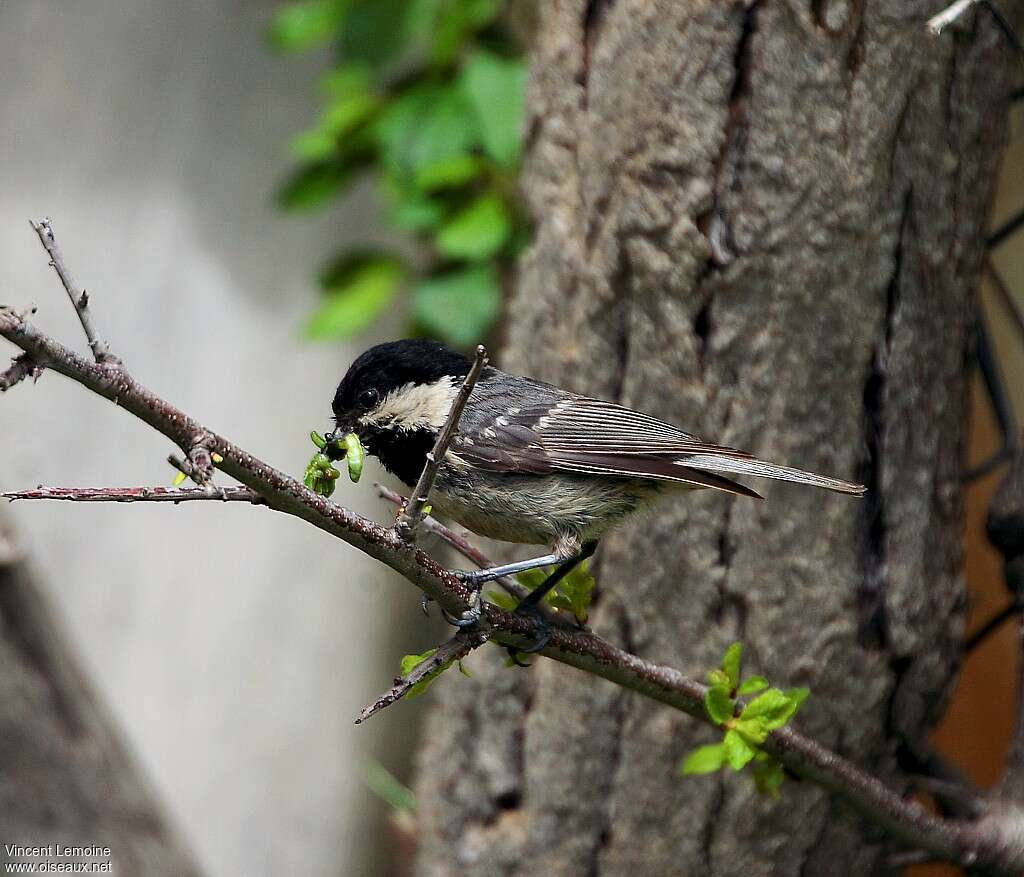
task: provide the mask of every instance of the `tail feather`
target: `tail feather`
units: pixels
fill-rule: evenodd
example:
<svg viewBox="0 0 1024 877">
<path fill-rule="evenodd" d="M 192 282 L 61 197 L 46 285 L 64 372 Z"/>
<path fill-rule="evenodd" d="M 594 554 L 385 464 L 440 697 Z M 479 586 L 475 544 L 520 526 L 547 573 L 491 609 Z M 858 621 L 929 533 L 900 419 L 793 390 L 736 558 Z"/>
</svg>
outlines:
<svg viewBox="0 0 1024 877">
<path fill-rule="evenodd" d="M 860 495 L 866 493 L 866 487 L 860 484 L 833 478 L 752 458 L 713 454 L 696 454 L 680 458 L 675 462 L 679 465 L 694 469 L 738 475 L 749 475 L 809 485 L 847 494 Z"/>
</svg>

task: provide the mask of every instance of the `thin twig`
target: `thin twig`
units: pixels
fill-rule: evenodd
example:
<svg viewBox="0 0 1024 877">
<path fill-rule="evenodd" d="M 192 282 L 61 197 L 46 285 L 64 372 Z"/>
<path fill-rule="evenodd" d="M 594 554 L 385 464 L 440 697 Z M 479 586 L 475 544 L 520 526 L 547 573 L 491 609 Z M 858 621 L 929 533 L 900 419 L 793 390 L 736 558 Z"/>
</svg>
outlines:
<svg viewBox="0 0 1024 877">
<path fill-rule="evenodd" d="M 494 564 L 488 557 L 468 540 L 430 515 L 424 515 L 419 525 L 427 532 L 436 536 L 458 553 L 481 569 L 490 567 Z M 519 600 L 523 599 L 529 594 L 529 590 L 509 576 L 504 576 L 494 581 L 508 593 Z M 397 506 L 400 510 L 405 506 L 406 498 L 382 484 L 374 483 L 379 496 Z"/>
<path fill-rule="evenodd" d="M 97 363 L 117 364 L 119 360 L 110 353 L 108 345 L 99 339 L 96 333 L 89 308 L 89 296 L 87 291 L 78 287 L 67 268 L 53 232 L 50 218 L 45 218 L 39 222 L 29 221 L 50 258 L 50 264 L 54 269 L 66 291 L 77 314 L 89 346 Z"/>
<path fill-rule="evenodd" d="M 940 34 L 944 28 L 956 20 L 972 6 L 981 1 L 979 0 L 957 0 L 941 12 L 929 19 L 926 24 L 927 29 L 934 35 Z"/>
<path fill-rule="evenodd" d="M 13 387 L 28 377 L 35 379 L 42 373 L 43 369 L 35 363 L 28 354 L 24 353 L 12 359 L 11 365 L 4 372 L 0 373 L 0 392 L 5 392 Z"/>
<path fill-rule="evenodd" d="M 244 487 L 169 488 L 157 486 L 84 488 L 62 487 L 41 487 L 36 489 L 2 492 L 0 497 L 9 501 L 26 500 L 49 500 L 79 502 L 114 502 L 119 503 L 142 502 L 169 502 L 174 504 L 191 501 L 244 502 L 255 505 L 266 505 L 264 498 L 251 489 Z"/>
<path fill-rule="evenodd" d="M 1021 211 L 1012 217 L 994 231 L 990 233 L 986 240 L 986 246 L 989 250 L 994 249 L 1017 232 L 1024 224 L 1024 211 Z"/>
<path fill-rule="evenodd" d="M 486 643 L 491 635 L 492 631 L 476 627 L 462 629 L 450 639 L 438 647 L 433 654 L 415 666 L 406 676 L 396 678 L 393 685 L 372 703 L 363 708 L 354 722 L 359 724 L 403 697 L 417 684 L 432 675 L 441 672 L 446 666 L 467 656 L 470 652 Z"/>
<path fill-rule="evenodd" d="M 423 516 L 422 512 L 434 483 L 439 469 L 456 430 L 464 408 L 482 370 L 487 362 L 487 351 L 483 345 L 477 345 L 474 361 L 453 402 L 445 424 L 438 436 L 433 449 L 427 456 L 424 468 L 405 508 L 395 525 L 396 529 L 405 541 L 414 542 L 415 532 Z"/>
<path fill-rule="evenodd" d="M 1015 615 L 1020 616 L 1024 611 L 1024 603 L 1019 599 L 1015 599 L 986 622 L 965 640 L 964 649 L 968 654 L 999 628 L 1002 624 Z"/>
</svg>

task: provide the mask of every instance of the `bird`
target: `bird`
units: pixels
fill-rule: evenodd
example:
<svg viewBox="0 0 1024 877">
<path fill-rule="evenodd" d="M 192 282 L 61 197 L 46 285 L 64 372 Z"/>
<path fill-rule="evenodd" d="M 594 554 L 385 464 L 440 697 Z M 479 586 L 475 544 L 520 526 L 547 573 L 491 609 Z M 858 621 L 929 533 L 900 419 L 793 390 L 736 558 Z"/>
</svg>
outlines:
<svg viewBox="0 0 1024 877">
<path fill-rule="evenodd" d="M 430 497 L 433 510 L 482 536 L 507 542 L 548 546 L 549 554 L 478 570 L 451 571 L 461 580 L 477 589 L 489 580 L 539 567 L 556 566 L 543 582 L 519 603 L 516 612 L 536 616 L 539 603 L 575 566 L 594 553 L 600 539 L 614 526 L 668 493 L 701 489 L 759 499 L 760 495 L 730 476 L 753 476 L 802 484 L 846 494 L 861 495 L 864 485 L 761 460 L 743 451 L 709 442 L 649 414 L 486 365 L 479 374 L 438 471 Z M 379 343 L 357 356 L 338 385 L 332 403 L 336 437 L 353 431 L 369 454 L 406 485 L 414 486 L 450 413 L 454 400 L 473 364 L 467 356 L 437 341 L 420 338 Z M 463 623 L 472 623 L 480 616 L 471 612 Z M 536 651 L 543 643 L 521 651 Z"/>
</svg>

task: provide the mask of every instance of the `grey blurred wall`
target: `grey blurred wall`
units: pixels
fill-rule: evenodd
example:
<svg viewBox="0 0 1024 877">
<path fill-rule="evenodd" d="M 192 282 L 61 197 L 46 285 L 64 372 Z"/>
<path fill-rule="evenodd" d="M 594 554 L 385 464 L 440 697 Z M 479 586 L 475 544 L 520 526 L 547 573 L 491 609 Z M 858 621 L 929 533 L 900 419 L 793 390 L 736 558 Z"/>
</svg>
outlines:
<svg viewBox="0 0 1024 877">
<path fill-rule="evenodd" d="M 138 379 L 278 467 L 297 473 L 310 453 L 308 429 L 328 425 L 329 396 L 352 351 L 304 343 L 298 330 L 313 301 L 312 270 L 345 235 L 364 235 L 372 221 L 361 203 L 318 216 L 285 220 L 271 208 L 270 191 L 288 167 L 287 138 L 315 118 L 315 79 L 326 58 L 274 59 L 261 40 L 273 2 L 114 0 L 0 0 L 0 302 L 38 305 L 37 323 L 81 348 L 81 332 L 26 220 L 49 214 L 73 272 L 92 294 L 97 323 Z M 244 506 L 88 506 L 19 504 L 8 508 L 43 573 L 76 647 L 170 811 L 211 875 L 302 875 L 376 873 L 382 868 L 377 834 L 379 808 L 366 793 L 358 771 L 370 753 L 388 761 L 388 739 L 403 718 L 370 730 L 352 726 L 352 716 L 394 675 L 403 637 L 394 620 L 416 623 L 416 596 L 355 551 L 293 520 Z M 0 486 L 168 484 L 170 444 L 116 408 L 49 374 L 0 398 Z M 355 507 L 380 517 L 385 513 L 363 485 Z"/>
</svg>

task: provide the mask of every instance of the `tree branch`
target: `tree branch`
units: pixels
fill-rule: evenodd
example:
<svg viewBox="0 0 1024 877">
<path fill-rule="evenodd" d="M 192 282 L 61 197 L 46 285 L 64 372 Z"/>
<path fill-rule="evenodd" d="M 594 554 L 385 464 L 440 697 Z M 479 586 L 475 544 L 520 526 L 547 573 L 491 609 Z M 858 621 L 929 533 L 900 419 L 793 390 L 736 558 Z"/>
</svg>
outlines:
<svg viewBox="0 0 1024 877">
<path fill-rule="evenodd" d="M 459 630 L 453 637 L 438 647 L 432 655 L 418 664 L 405 676 L 396 678 L 392 687 L 363 709 L 355 720 L 355 724 L 360 724 L 381 710 L 393 704 L 403 697 L 417 684 L 432 675 L 441 672 L 448 665 L 465 657 L 472 651 L 486 643 L 490 638 L 492 631 L 473 627 Z"/>
<path fill-rule="evenodd" d="M 245 502 L 255 505 L 266 505 L 264 498 L 251 489 L 243 487 L 213 487 L 180 489 L 161 487 L 115 487 L 95 488 L 41 487 L 35 489 L 16 491 L 0 492 L 0 497 L 9 501 L 26 500 L 50 500 L 80 502 L 170 502 L 176 504 L 189 501 Z"/>
<path fill-rule="evenodd" d="M 395 526 L 402 538 L 410 542 L 414 541 L 415 532 L 423 516 L 423 510 L 445 455 L 456 430 L 463 410 L 482 370 L 487 362 L 487 353 L 484 345 L 477 345 L 474 361 L 453 402 L 444 426 L 439 434 L 432 450 L 427 456 L 427 461 L 406 505 Z"/>
<path fill-rule="evenodd" d="M 67 268 L 51 227 L 51 219 L 45 218 L 39 222 L 29 221 L 50 259 L 50 264 L 56 272 L 69 297 L 78 317 L 89 346 L 97 363 L 115 363 L 119 360 L 110 354 L 108 346 L 98 338 L 92 320 L 87 291 L 78 287 Z"/>
<path fill-rule="evenodd" d="M 214 466 L 257 493 L 270 508 L 303 519 L 393 568 L 453 615 L 464 612 L 472 593 L 467 587 L 426 554 L 404 540 L 393 528 L 386 528 L 306 489 L 302 484 L 214 432 L 135 381 L 122 366 L 91 362 L 38 330 L 13 309 L 0 307 L 0 334 L 29 355 L 35 363 L 58 372 L 120 406 L 172 440 L 192 459 L 204 457 Z M 770 733 L 762 747 L 793 773 L 820 785 L 912 848 L 927 850 L 939 858 L 1008 875 L 1024 873 L 1024 834 L 1017 830 L 1022 818 L 1016 809 L 995 809 L 977 822 L 944 819 L 929 813 L 914 801 L 905 800 L 874 777 L 787 726 Z M 706 687 L 674 669 L 653 663 L 616 647 L 590 632 L 555 628 L 542 654 L 709 722 L 703 703 Z M 481 607 L 483 629 L 493 630 L 492 638 L 503 645 L 519 648 L 536 641 L 541 623 L 485 603 Z"/>
</svg>

